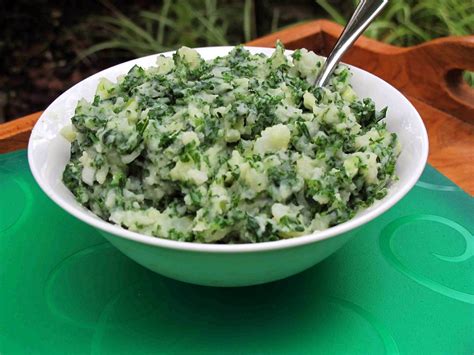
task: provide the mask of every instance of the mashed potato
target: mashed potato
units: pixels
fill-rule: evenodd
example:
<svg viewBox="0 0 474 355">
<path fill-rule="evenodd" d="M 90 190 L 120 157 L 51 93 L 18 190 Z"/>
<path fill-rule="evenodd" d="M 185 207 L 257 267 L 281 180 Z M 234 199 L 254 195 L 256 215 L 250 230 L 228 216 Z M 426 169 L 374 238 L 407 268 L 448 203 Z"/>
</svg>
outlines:
<svg viewBox="0 0 474 355">
<path fill-rule="evenodd" d="M 143 234 L 180 241 L 211 243 L 254 243 L 294 237 L 330 227 L 343 222 L 385 195 L 387 187 L 395 178 L 395 166 L 399 148 L 396 135 L 389 132 L 381 121 L 387 109 L 377 111 L 371 99 L 360 100 L 349 84 L 351 75 L 348 68 L 340 65 L 326 88 L 314 88 L 313 82 L 324 59 L 304 49 L 295 51 L 291 57 L 285 57 L 283 45 L 278 44 L 272 57 L 251 54 L 239 45 L 227 55 L 205 62 L 195 50 L 184 47 L 178 50 L 172 58 L 161 56 L 157 57 L 157 66 L 146 69 L 135 66 L 115 83 L 102 79 L 92 102 L 81 100 L 78 104 L 71 125 L 63 129 L 63 136 L 71 142 L 71 158 L 64 171 L 63 181 L 79 202 L 104 219 Z"/>
</svg>

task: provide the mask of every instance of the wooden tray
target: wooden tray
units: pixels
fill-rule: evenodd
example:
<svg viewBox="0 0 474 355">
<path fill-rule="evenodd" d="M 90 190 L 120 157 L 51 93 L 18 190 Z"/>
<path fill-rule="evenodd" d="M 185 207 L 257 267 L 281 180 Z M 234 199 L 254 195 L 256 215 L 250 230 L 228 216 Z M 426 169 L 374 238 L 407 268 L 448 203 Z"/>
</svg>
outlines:
<svg viewBox="0 0 474 355">
<path fill-rule="evenodd" d="M 474 90 L 462 81 L 462 70 L 474 70 L 474 35 L 464 37 L 448 37 L 428 42 L 414 47 L 400 48 L 361 37 L 346 55 L 344 61 L 364 69 L 384 79 L 405 94 L 418 110 L 424 121 L 428 131 L 430 142 L 429 163 L 435 167 L 470 194 L 474 194 Z M 342 29 L 340 25 L 324 20 L 318 20 L 292 27 L 252 41 L 247 44 L 253 46 L 272 47 L 277 39 L 281 40 L 288 49 L 305 48 L 313 50 L 318 54 L 327 55 L 333 46 Z M 31 130 L 42 112 L 38 112 L 0 125 L 0 153 L 26 148 Z"/>
</svg>

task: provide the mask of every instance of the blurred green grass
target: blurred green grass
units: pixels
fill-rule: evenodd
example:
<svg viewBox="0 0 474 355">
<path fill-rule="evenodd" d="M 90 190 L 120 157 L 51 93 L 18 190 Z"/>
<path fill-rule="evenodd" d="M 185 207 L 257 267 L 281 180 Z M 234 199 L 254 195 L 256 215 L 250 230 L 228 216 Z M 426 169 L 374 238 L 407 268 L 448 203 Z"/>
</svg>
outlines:
<svg viewBox="0 0 474 355">
<path fill-rule="evenodd" d="M 1 7 L 0 16 L 0 79 L 0 122 L 43 109 L 56 97 L 67 88 L 93 73 L 131 58 L 178 48 L 182 45 L 193 47 L 242 43 L 292 25 L 314 19 L 327 18 L 343 24 L 353 11 L 356 2 L 352 0 L 139 0 L 132 1 L 122 0 L 18 0 Z M 394 45 L 407 46 L 449 35 L 469 35 L 474 33 L 474 0 L 391 0 L 388 8 L 367 31 L 368 36 Z M 467 74 L 466 79 L 474 87 L 474 74 Z"/>
<path fill-rule="evenodd" d="M 97 42 L 79 54 L 79 60 L 105 50 L 121 50 L 138 57 L 150 54 L 171 50 L 183 45 L 191 47 L 218 45 L 226 45 L 234 39 L 240 39 L 240 34 L 235 35 L 228 28 L 238 22 L 239 32 L 243 33 L 244 40 L 250 40 L 253 36 L 252 14 L 253 8 L 251 0 L 245 0 L 242 4 L 238 2 L 230 3 L 220 7 L 217 0 L 164 0 L 160 8 L 149 10 L 141 10 L 133 16 L 127 15 L 123 13 L 109 2 L 102 1 L 103 5 L 110 10 L 112 15 L 99 17 L 93 16 L 80 27 L 80 31 L 86 31 L 93 34 Z"/>
<path fill-rule="evenodd" d="M 472 35 L 474 31 L 474 1 L 470 0 L 398 0 L 389 2 L 387 8 L 371 25 L 364 34 L 367 36 L 391 44 L 404 47 L 419 44 L 439 37 Z M 346 13 L 341 11 L 327 0 L 316 0 L 317 4 L 322 7 L 334 22 L 344 25 L 349 15 L 346 6 Z M 465 71 L 464 76 L 467 83 L 474 87 L 474 73 Z M 350 12 L 355 8 L 357 1 L 351 1 Z"/>
<path fill-rule="evenodd" d="M 158 8 L 140 11 L 134 15 L 127 15 L 121 12 L 108 1 L 103 0 L 102 4 L 110 10 L 111 15 L 91 18 L 82 25 L 82 30 L 95 34 L 95 43 L 79 54 L 79 61 L 103 50 L 120 50 L 137 57 L 173 49 L 183 45 L 191 47 L 234 44 L 250 40 L 256 36 L 256 21 L 255 8 L 257 0 L 228 1 L 208 0 L 164 0 Z M 378 17 L 365 33 L 366 36 L 397 46 L 411 46 L 440 37 L 469 35 L 474 33 L 474 1 L 458 0 L 392 0 L 385 11 Z M 357 0 L 345 1 L 315 0 L 314 5 L 324 12 L 328 18 L 343 26 L 357 4 Z M 271 32 L 279 29 L 279 19 L 281 12 L 278 6 L 271 8 Z M 466 72 L 465 80 L 474 87 L 474 73 Z"/>
<path fill-rule="evenodd" d="M 453 35 L 458 36 L 474 34 L 474 1 L 458 0 L 399 0 L 390 2 L 387 7 L 372 24 L 365 33 L 366 36 L 388 43 L 399 46 L 410 46 L 441 37 Z M 350 5 L 345 7 L 346 11 L 342 12 L 328 0 L 316 0 L 317 4 L 322 7 L 333 20 L 341 25 L 345 24 L 350 12 L 355 8 L 357 1 L 350 1 Z"/>
</svg>

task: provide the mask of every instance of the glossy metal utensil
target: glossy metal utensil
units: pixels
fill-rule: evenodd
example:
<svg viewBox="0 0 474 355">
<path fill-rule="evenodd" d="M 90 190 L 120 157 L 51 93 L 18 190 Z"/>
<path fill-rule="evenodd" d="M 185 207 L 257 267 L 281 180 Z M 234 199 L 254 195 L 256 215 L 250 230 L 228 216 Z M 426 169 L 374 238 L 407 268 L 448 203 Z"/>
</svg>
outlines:
<svg viewBox="0 0 474 355">
<path fill-rule="evenodd" d="M 343 55 L 352 45 L 355 41 L 364 31 L 375 18 L 388 3 L 388 0 L 361 0 L 351 18 L 344 29 L 337 42 L 320 71 L 315 81 L 315 85 L 318 87 L 323 87 L 327 82 Z"/>
</svg>

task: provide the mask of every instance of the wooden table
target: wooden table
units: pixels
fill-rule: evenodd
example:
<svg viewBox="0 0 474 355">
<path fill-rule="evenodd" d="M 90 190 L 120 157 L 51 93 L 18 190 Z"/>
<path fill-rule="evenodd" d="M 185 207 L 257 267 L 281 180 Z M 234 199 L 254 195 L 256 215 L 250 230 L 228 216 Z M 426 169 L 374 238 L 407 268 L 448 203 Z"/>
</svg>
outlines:
<svg viewBox="0 0 474 355">
<path fill-rule="evenodd" d="M 436 40 L 417 46 L 406 48 L 395 47 L 362 37 L 346 55 L 344 61 L 369 71 L 382 78 L 403 92 L 418 110 L 427 128 L 430 141 L 429 163 L 439 170 L 470 194 L 474 195 L 474 89 L 470 88 L 462 79 L 462 69 L 474 71 L 474 35 L 464 37 L 450 37 Z M 327 55 L 334 44 L 342 29 L 339 25 L 323 20 L 318 20 L 295 26 L 252 41 L 247 45 L 254 46 L 272 47 L 277 39 L 281 40 L 288 49 L 305 48 L 313 50 L 318 54 Z M 42 112 L 38 112 L 0 125 L 0 153 L 26 148 L 31 130 Z"/>
</svg>

